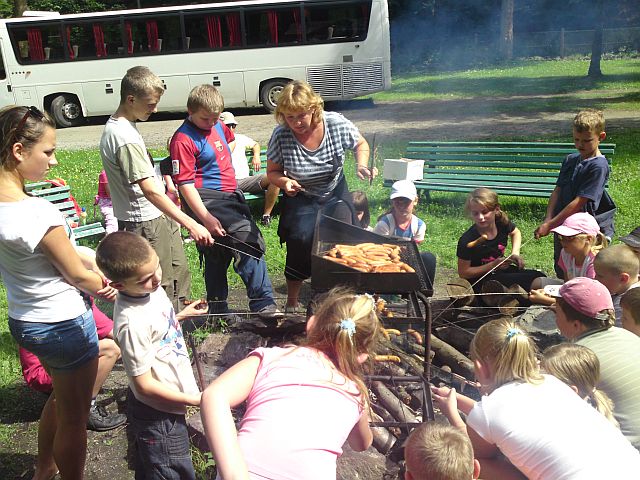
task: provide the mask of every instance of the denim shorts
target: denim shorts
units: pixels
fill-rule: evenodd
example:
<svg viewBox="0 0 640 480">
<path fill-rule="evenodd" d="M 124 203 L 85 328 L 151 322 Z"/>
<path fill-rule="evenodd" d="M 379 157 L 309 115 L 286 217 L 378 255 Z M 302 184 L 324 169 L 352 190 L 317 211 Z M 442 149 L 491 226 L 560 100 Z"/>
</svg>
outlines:
<svg viewBox="0 0 640 480">
<path fill-rule="evenodd" d="M 53 323 L 46 323 L 22 321 L 9 318 L 9 326 L 12 336 L 20 346 L 37 356 L 43 365 L 52 370 L 75 370 L 99 355 L 98 339 L 93 315 L 91 309 L 74 319 Z"/>
<path fill-rule="evenodd" d="M 128 419 L 135 441 L 135 480 L 195 480 L 195 473 L 190 453 L 190 445 L 185 416 L 163 412 L 157 410 L 136 399 L 133 392 L 128 390 L 127 409 Z"/>
</svg>

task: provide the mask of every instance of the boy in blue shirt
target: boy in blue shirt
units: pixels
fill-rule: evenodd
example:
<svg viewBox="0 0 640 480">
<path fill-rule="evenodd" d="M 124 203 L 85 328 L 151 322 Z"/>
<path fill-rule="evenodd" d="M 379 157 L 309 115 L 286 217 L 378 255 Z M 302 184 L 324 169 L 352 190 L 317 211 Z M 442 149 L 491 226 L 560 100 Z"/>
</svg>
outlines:
<svg viewBox="0 0 640 480">
<path fill-rule="evenodd" d="M 545 237 L 552 229 L 562 224 L 566 218 L 575 213 L 586 212 L 595 217 L 603 234 L 610 239 L 614 232 L 613 218 L 615 213 L 615 203 L 604 189 L 609 177 L 610 170 L 607 160 L 599 149 L 599 145 L 606 137 L 604 116 L 601 111 L 586 108 L 576 115 L 573 122 L 573 137 L 578 152 L 567 156 L 562 165 L 554 190 L 549 199 L 545 219 L 535 231 L 535 238 Z M 563 278 L 557 264 L 561 248 L 558 236 L 554 235 L 554 265 L 559 278 Z"/>
</svg>

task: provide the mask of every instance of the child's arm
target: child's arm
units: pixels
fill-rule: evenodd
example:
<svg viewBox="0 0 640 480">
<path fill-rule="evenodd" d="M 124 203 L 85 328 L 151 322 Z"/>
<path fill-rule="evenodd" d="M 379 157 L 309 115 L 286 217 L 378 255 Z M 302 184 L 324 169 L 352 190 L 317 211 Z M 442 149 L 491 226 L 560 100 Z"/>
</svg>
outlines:
<svg viewBox="0 0 640 480">
<path fill-rule="evenodd" d="M 499 257 L 485 264 L 478 266 L 471 266 L 471 261 L 460 258 L 458 258 L 458 274 L 461 278 L 468 279 L 474 279 L 480 277 L 494 269 L 507 269 L 512 263 L 509 259 L 505 259 L 505 257 Z"/>
<path fill-rule="evenodd" d="M 520 251 L 522 239 L 522 235 L 519 229 L 516 227 L 508 234 L 511 240 L 512 246 L 511 259 L 517 262 L 518 269 L 524 269 L 524 259 L 520 255 Z"/>
<path fill-rule="evenodd" d="M 200 220 L 208 231 L 215 236 L 224 236 L 226 232 L 217 218 L 210 213 L 204 204 L 194 184 L 188 183 L 179 186 L 179 190 L 187 204 L 192 211 Z"/>
<path fill-rule="evenodd" d="M 250 394 L 260 363 L 260 358 L 252 354 L 224 372 L 210 384 L 202 394 L 201 415 L 205 434 L 216 463 L 219 475 L 226 480 L 247 479 L 249 478 L 246 464 L 237 440 L 237 430 L 232 416 L 231 409 L 245 401 Z"/>
<path fill-rule="evenodd" d="M 147 177 L 136 182 L 141 189 L 144 195 L 151 203 L 165 214 L 187 229 L 196 243 L 208 246 L 213 244 L 213 239 L 210 232 L 204 227 L 180 210 L 159 187 L 157 182 L 151 177 Z"/>
<path fill-rule="evenodd" d="M 181 407 L 185 405 L 199 406 L 201 402 L 201 394 L 188 394 L 168 388 L 164 384 L 153 377 L 151 370 L 148 371 L 138 376 L 130 377 L 132 382 L 135 386 L 137 391 L 146 397 L 151 398 L 176 407 Z"/>
<path fill-rule="evenodd" d="M 533 289 L 529 294 L 529 299 L 531 303 L 536 304 L 550 306 L 555 305 L 556 302 L 554 298 L 546 294 L 543 289 Z"/>
<path fill-rule="evenodd" d="M 558 201 L 560 193 L 560 187 L 556 186 L 550 198 L 545 219 L 542 224 L 538 227 L 534 233 L 535 238 L 543 237 L 549 234 L 552 229 L 562 224 L 566 218 L 575 213 L 581 212 L 584 206 L 589 200 L 588 198 L 579 196 L 575 198 L 556 215 L 552 216 Z"/>
<path fill-rule="evenodd" d="M 253 156 L 252 157 L 252 164 L 254 171 L 258 172 L 261 168 L 261 160 L 260 155 L 261 151 L 261 147 L 259 143 L 254 141 L 253 145 L 251 147 Z"/>
<path fill-rule="evenodd" d="M 173 193 L 173 194 L 177 195 L 178 191 L 174 183 L 171 175 L 163 175 L 163 179 L 166 187 L 167 192 Z"/>
<path fill-rule="evenodd" d="M 370 420 L 368 410 L 367 408 L 362 414 L 360 418 L 351 431 L 347 439 L 350 446 L 353 450 L 358 452 L 366 450 L 370 447 L 373 441 L 373 434 L 369 425 Z"/>
</svg>

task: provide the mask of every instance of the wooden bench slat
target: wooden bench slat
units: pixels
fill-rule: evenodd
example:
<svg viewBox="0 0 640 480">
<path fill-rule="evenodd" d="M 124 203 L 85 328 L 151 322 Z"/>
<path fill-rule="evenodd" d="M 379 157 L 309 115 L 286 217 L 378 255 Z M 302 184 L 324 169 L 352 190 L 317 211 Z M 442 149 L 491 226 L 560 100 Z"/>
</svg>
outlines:
<svg viewBox="0 0 640 480">
<path fill-rule="evenodd" d="M 567 155 L 576 152 L 575 144 L 566 142 L 485 142 L 471 141 L 467 142 L 447 141 L 412 141 L 407 144 L 404 158 L 420 160 L 424 161 L 423 179 L 415 182 L 417 189 L 431 191 L 468 192 L 479 187 L 491 188 L 499 194 L 532 197 L 548 197 L 553 190 L 562 164 Z M 600 150 L 611 164 L 616 144 L 600 144 Z M 385 181 L 384 185 L 391 185 L 392 181 Z"/>
</svg>

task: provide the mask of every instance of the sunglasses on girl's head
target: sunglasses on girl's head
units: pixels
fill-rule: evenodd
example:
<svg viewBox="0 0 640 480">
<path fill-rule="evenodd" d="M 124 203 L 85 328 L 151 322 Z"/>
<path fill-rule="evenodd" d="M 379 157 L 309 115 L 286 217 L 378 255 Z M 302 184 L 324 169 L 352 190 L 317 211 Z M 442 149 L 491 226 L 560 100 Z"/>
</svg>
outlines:
<svg viewBox="0 0 640 480">
<path fill-rule="evenodd" d="M 34 106 L 29 106 L 24 115 L 18 124 L 17 128 L 16 128 L 15 132 L 16 138 L 24 126 L 29 116 L 32 115 L 35 119 L 40 120 L 44 119 L 44 114 L 40 110 Z"/>
</svg>

